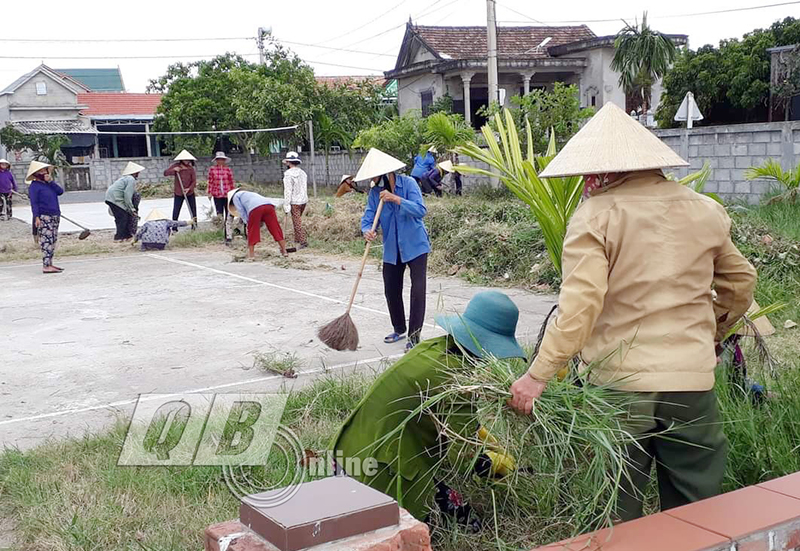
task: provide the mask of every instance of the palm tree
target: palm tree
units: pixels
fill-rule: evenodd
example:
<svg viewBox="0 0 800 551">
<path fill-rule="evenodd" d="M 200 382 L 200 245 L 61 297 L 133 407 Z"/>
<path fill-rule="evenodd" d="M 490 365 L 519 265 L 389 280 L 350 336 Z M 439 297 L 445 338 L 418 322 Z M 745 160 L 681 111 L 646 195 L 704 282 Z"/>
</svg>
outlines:
<svg viewBox="0 0 800 551">
<path fill-rule="evenodd" d="M 649 107 L 652 85 L 663 77 L 677 56 L 677 48 L 669 37 L 650 28 L 647 22 L 647 12 L 644 12 L 641 25 L 637 24 L 631 25 L 625 22 L 625 27 L 618 32 L 615 41 L 615 53 L 610 67 L 620 73 L 619 83 L 627 93 L 635 93 L 641 97 L 643 110 L 646 114 Z"/>
<path fill-rule="evenodd" d="M 749 168 L 745 174 L 745 178 L 749 180 L 762 179 L 768 180 L 779 184 L 786 192 L 770 199 L 769 203 L 771 203 L 787 200 L 794 204 L 800 192 L 800 165 L 793 169 L 784 171 L 779 162 L 773 159 L 768 159 L 763 165 Z"/>
<path fill-rule="evenodd" d="M 329 155 L 332 146 L 337 144 L 348 150 L 353 140 L 350 134 L 344 128 L 325 113 L 320 113 L 316 118 L 316 123 L 314 131 L 315 137 L 318 143 L 323 147 L 325 159 L 326 171 L 326 185 L 330 183 L 330 176 Z"/>
<path fill-rule="evenodd" d="M 449 115 L 442 112 L 438 112 L 429 116 L 425 121 L 425 125 L 424 138 L 427 143 L 423 145 L 422 151 L 428 150 L 430 147 L 434 147 L 439 154 L 448 152 L 450 161 L 454 160 L 452 151 L 457 147 L 462 146 L 466 144 L 475 137 L 474 130 L 457 115 Z"/>
<path fill-rule="evenodd" d="M 482 147 L 475 141 L 471 141 L 466 145 L 457 147 L 456 152 L 487 164 L 493 171 L 466 165 L 457 165 L 458 172 L 484 175 L 490 177 L 498 177 L 515 195 L 529 206 L 541 229 L 550 259 L 557 272 L 561 274 L 561 261 L 563 245 L 569 220 L 580 202 L 584 185 L 583 177 L 577 176 L 558 178 L 540 178 L 539 174 L 557 154 L 555 134 L 551 129 L 548 149 L 542 157 L 534 154 L 530 122 L 526 120 L 527 152 L 523 149 L 517 128 L 510 110 L 504 109 L 501 114 L 495 114 L 492 125 L 487 124 L 480 129 L 487 147 Z"/>
</svg>

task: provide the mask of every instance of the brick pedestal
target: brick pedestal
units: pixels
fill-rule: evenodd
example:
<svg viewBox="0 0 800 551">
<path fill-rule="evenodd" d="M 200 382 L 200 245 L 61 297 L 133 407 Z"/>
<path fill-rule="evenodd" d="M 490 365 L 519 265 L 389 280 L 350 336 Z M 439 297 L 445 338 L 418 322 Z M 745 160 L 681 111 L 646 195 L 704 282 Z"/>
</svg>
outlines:
<svg viewBox="0 0 800 551">
<path fill-rule="evenodd" d="M 427 525 L 417 520 L 401 508 L 400 523 L 396 526 L 387 528 L 309 548 L 314 551 L 431 551 L 430 535 Z M 205 551 L 278 551 L 275 547 L 255 534 L 237 520 L 233 520 L 209 526 L 205 531 Z"/>
</svg>

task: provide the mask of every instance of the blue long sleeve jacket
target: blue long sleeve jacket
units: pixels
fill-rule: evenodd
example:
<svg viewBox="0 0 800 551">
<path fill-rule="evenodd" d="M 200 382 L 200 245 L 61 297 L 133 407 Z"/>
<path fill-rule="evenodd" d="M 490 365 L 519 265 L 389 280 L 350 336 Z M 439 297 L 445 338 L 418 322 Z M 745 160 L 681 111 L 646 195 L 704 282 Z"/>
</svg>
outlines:
<svg viewBox="0 0 800 551">
<path fill-rule="evenodd" d="M 399 262 L 405 263 L 431 251 L 430 240 L 423 221 L 427 211 L 419 186 L 411 177 L 397 174 L 394 193 L 402 199 L 400 205 L 385 202 L 378 225 L 383 232 L 383 257 L 384 262 L 395 265 Z M 361 224 L 362 233 L 371 229 L 380 199 L 380 193 L 384 188 L 377 186 L 371 189 L 368 198 L 367 207 L 362 217 Z"/>
<path fill-rule="evenodd" d="M 30 201 L 33 217 L 36 218 L 42 215 L 61 215 L 58 196 L 62 195 L 64 191 L 59 184 L 53 181 L 47 182 L 36 180 L 30 184 L 28 193 Z"/>
<path fill-rule="evenodd" d="M 415 156 L 414 161 L 414 166 L 411 173 L 411 177 L 416 178 L 421 178 L 429 171 L 436 166 L 436 161 L 434 157 L 430 152 L 426 152 L 424 156 L 420 155 Z"/>
</svg>

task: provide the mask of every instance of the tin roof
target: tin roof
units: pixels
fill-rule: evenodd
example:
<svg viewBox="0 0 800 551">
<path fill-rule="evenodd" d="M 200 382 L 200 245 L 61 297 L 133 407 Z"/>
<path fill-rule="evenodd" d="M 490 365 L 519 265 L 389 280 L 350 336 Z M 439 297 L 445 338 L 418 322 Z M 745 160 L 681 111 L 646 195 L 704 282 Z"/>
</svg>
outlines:
<svg viewBox="0 0 800 551">
<path fill-rule="evenodd" d="M 97 92 L 124 92 L 125 90 L 120 68 L 78 68 L 76 69 L 54 69 L 58 72 L 68 76 L 86 86 L 89 90 Z"/>
<path fill-rule="evenodd" d="M 58 120 L 12 121 L 9 124 L 24 134 L 97 134 L 96 130 L 86 123 L 86 121 L 81 119 L 62 119 Z"/>
</svg>

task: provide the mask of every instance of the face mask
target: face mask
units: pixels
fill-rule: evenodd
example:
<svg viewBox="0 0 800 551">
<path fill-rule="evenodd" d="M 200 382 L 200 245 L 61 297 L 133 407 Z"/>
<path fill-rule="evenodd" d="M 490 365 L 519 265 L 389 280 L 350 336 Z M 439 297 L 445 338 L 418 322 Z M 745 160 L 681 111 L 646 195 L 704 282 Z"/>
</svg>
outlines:
<svg viewBox="0 0 800 551">
<path fill-rule="evenodd" d="M 609 182 L 608 174 L 594 174 L 584 176 L 584 189 L 583 194 L 584 198 L 588 198 L 593 191 L 600 189 L 608 184 Z"/>
</svg>

